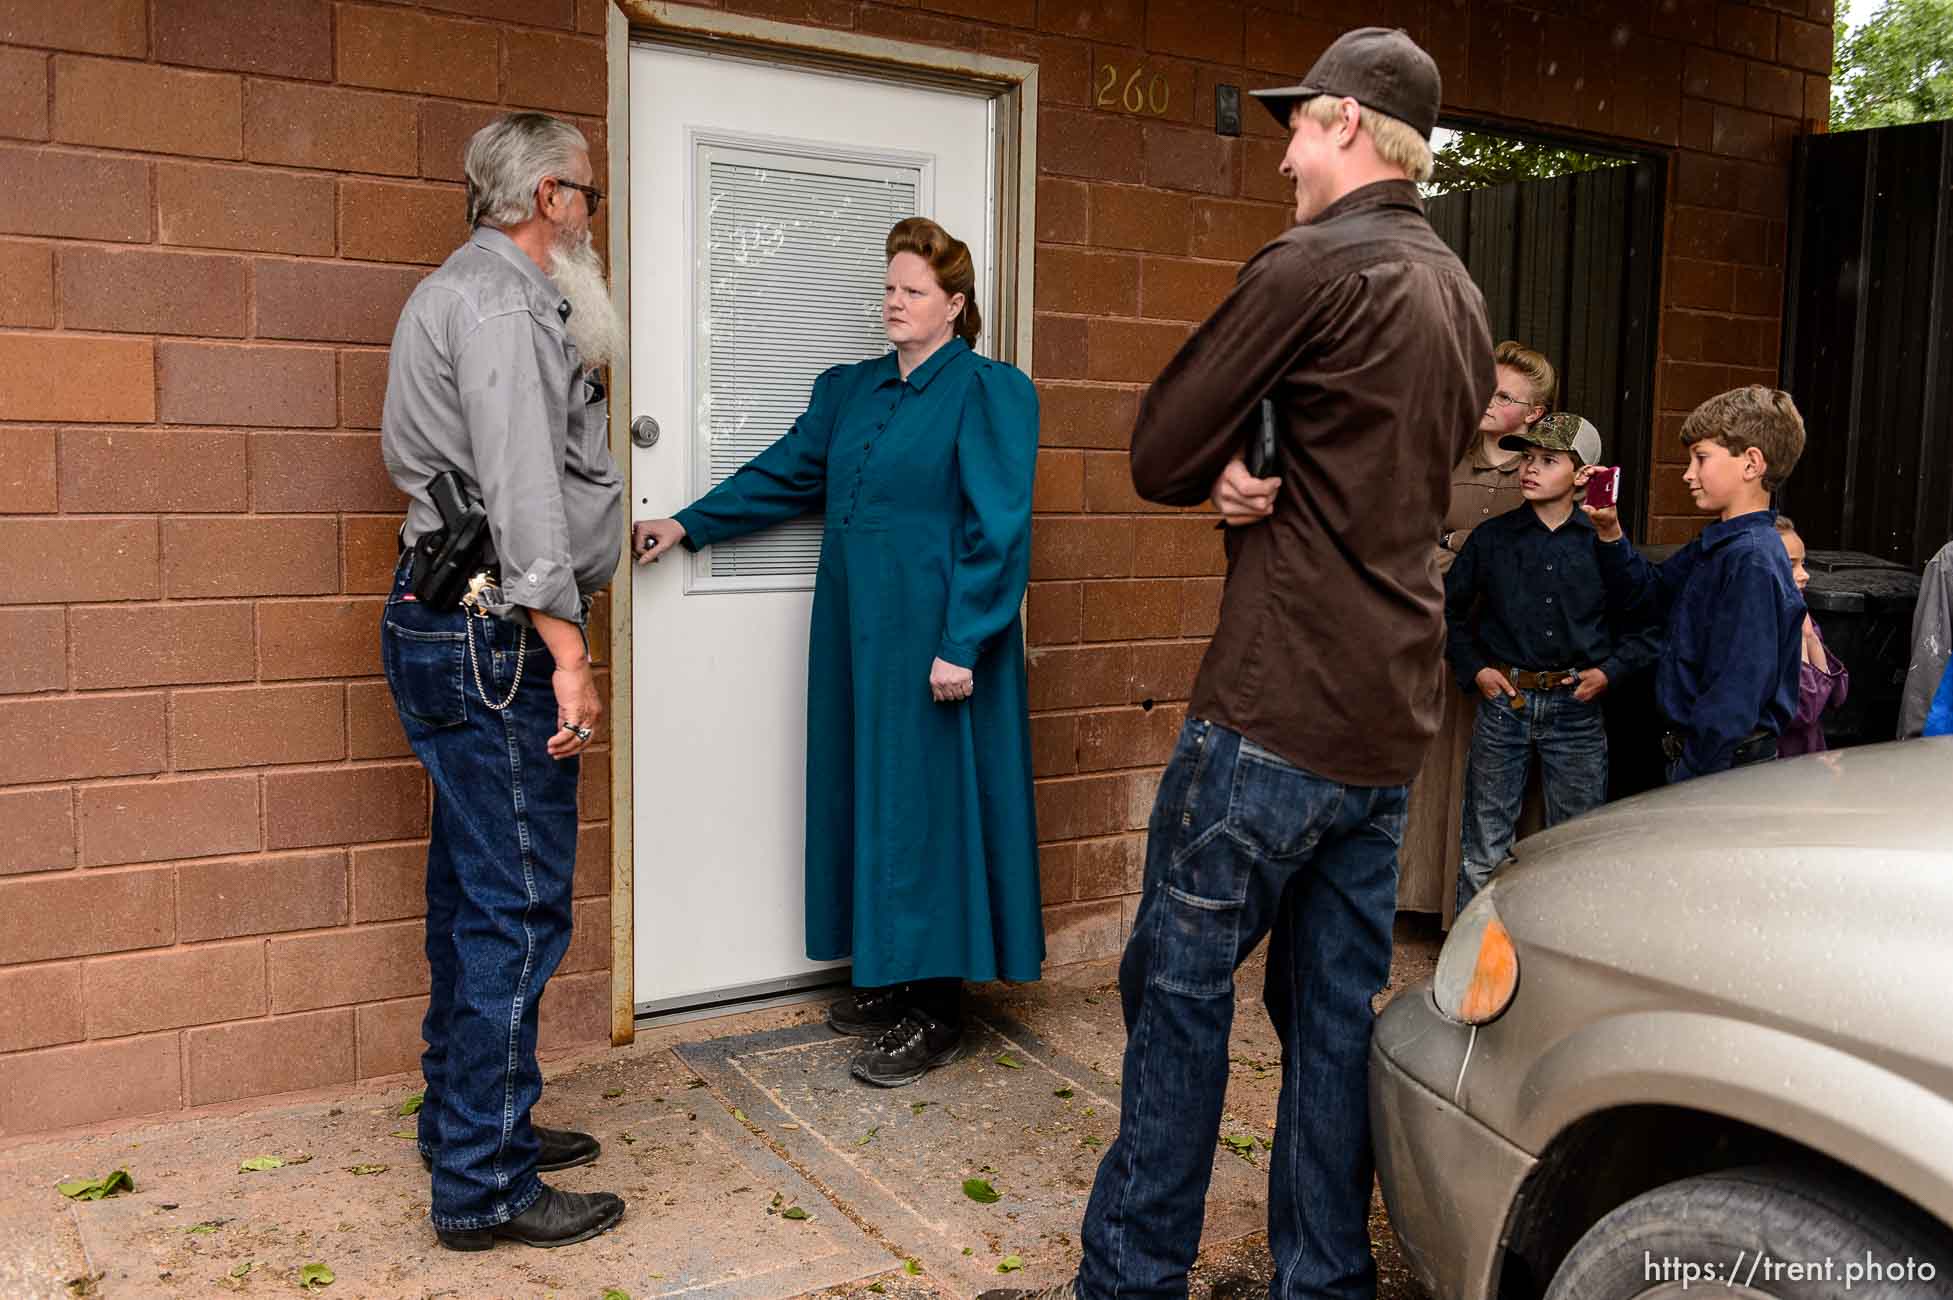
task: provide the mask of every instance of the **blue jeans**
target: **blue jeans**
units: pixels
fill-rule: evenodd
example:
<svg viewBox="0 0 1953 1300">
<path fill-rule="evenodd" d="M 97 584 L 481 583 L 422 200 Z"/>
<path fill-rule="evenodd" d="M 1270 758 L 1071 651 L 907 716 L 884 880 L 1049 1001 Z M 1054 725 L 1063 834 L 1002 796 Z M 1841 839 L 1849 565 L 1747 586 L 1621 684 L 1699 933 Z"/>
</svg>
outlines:
<svg viewBox="0 0 1953 1300">
<path fill-rule="evenodd" d="M 402 725 L 435 790 L 427 872 L 426 948 L 432 991 L 423 1027 L 425 1096 L 418 1118 L 419 1149 L 433 1160 L 432 1219 L 440 1229 L 473 1229 L 499 1224 L 524 1211 L 543 1191 L 535 1169 L 539 1145 L 528 1116 L 543 1086 L 536 1056 L 538 1002 L 571 939 L 579 762 L 552 758 L 544 746 L 557 727 L 552 657 L 532 630 L 514 702 L 502 712 L 483 703 L 482 687 L 495 704 L 508 697 L 515 670 L 518 628 L 499 619 L 479 620 L 459 610 L 437 611 L 411 599 L 404 560 L 383 615 L 382 648 L 385 672 Z M 480 672 L 479 686 L 467 655 L 471 637 Z"/>
<path fill-rule="evenodd" d="M 1605 803 L 1608 777 L 1607 744 L 1601 700 L 1577 701 L 1569 688 L 1546 691 L 1521 691 L 1521 707 L 1515 710 L 1506 699 L 1480 701 L 1470 747 L 1463 802 L 1461 860 L 1455 898 L 1460 913 L 1509 855 L 1536 750 L 1542 765 L 1546 826 L 1557 825 Z"/>
<path fill-rule="evenodd" d="M 1196 1257 L 1227 1083 L 1235 969 L 1270 936 L 1264 1003 L 1283 1045 L 1282 1084 L 1269 1176 L 1269 1236 L 1276 1267 L 1272 1296 L 1371 1297 L 1376 1281 L 1366 1221 L 1374 1178 L 1366 1079 L 1373 996 L 1387 984 L 1407 787 L 1349 787 L 1297 768 L 1230 730 L 1191 718 L 1163 777 L 1151 818 L 1144 892 L 1119 974 L 1128 1041 L 1123 1064 L 1121 1128 L 1099 1168 L 1085 1217 L 1078 1289 L 1084 1298 L 1186 1297 L 1188 1271 Z"/>
</svg>

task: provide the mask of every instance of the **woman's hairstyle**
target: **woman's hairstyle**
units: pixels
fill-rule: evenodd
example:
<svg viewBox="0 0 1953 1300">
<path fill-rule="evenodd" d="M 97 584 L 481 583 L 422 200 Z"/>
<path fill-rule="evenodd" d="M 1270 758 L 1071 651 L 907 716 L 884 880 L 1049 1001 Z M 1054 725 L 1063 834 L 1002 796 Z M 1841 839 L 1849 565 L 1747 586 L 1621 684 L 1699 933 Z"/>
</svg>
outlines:
<svg viewBox="0 0 1953 1300">
<path fill-rule="evenodd" d="M 1554 368 L 1543 354 L 1527 347 L 1515 340 L 1504 340 L 1496 345 L 1494 353 L 1495 364 L 1513 369 L 1525 377 L 1533 391 L 1534 402 L 1550 412 L 1554 408 L 1557 395 L 1557 377 Z"/>
<path fill-rule="evenodd" d="M 577 153 L 588 153 L 587 140 L 575 126 L 540 112 L 520 112 L 506 115 L 475 132 L 466 149 L 464 167 L 467 183 L 467 221 L 471 229 L 483 222 L 498 227 L 516 225 L 536 215 L 536 189 L 545 178 L 568 175 Z"/>
<path fill-rule="evenodd" d="M 915 254 L 927 263 L 940 287 L 949 295 L 962 294 L 964 305 L 954 322 L 954 333 L 973 346 L 982 327 L 975 294 L 975 271 L 969 248 L 932 220 L 922 217 L 912 217 L 899 222 L 890 231 L 885 242 L 885 256 L 890 260 L 903 251 Z"/>
<path fill-rule="evenodd" d="M 1429 143 L 1416 129 L 1402 120 L 1365 106 L 1360 106 L 1359 130 L 1369 134 L 1378 157 L 1403 171 L 1410 180 L 1421 183 L 1430 180 L 1434 167 L 1434 155 Z M 1299 106 L 1308 118 L 1324 130 L 1332 127 L 1338 119 L 1341 99 L 1322 93 L 1304 101 Z"/>
<path fill-rule="evenodd" d="M 1778 514 L 1774 520 L 1777 532 L 1788 534 L 1797 534 L 1797 529 L 1793 520 L 1788 515 Z"/>
</svg>

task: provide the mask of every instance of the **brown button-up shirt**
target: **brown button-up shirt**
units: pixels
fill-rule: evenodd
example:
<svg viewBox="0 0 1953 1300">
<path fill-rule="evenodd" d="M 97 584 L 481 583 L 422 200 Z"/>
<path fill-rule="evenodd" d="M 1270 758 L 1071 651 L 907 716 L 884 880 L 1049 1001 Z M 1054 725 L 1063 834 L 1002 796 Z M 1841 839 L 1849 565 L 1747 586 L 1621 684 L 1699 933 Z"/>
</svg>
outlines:
<svg viewBox="0 0 1953 1300">
<path fill-rule="evenodd" d="M 1227 531 L 1228 574 L 1220 622 L 1193 690 L 1192 713 L 1229 728 L 1314 774 L 1355 786 L 1395 785 L 1411 780 L 1440 718 L 1442 591 L 1434 548 L 1450 497 L 1452 468 L 1467 450 L 1496 382 L 1483 298 L 1460 262 L 1430 228 L 1414 184 L 1392 180 L 1357 189 L 1269 243 L 1244 265 L 1234 290 L 1169 363 L 1143 404 L 1132 438 L 1132 475 L 1140 496 L 1170 505 L 1200 504 L 1244 439 L 1261 397 L 1273 396 L 1284 423 L 1278 459 L 1283 485 L 1268 521 Z"/>
<path fill-rule="evenodd" d="M 1485 455 L 1482 438 L 1473 438 L 1470 450 L 1452 470 L 1450 504 L 1443 523 L 1443 534 L 1449 534 L 1448 547 L 1442 544 L 1438 558 L 1440 573 L 1448 572 L 1473 528 L 1489 519 L 1510 511 L 1524 502 L 1518 472 L 1525 462 L 1522 456 L 1509 453 L 1501 464 L 1493 464 Z"/>
</svg>

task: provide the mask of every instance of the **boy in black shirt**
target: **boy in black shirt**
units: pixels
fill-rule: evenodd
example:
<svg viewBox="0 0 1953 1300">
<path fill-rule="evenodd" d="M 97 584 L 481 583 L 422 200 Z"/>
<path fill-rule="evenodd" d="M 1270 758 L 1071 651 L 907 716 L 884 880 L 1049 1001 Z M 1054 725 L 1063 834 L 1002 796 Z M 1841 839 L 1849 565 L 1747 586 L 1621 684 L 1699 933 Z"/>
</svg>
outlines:
<svg viewBox="0 0 1953 1300">
<path fill-rule="evenodd" d="M 1575 473 L 1601 456 L 1599 435 L 1590 423 L 1571 413 L 1556 413 L 1500 442 L 1527 458 L 1520 474 L 1525 504 L 1474 529 L 1446 578 L 1447 652 L 1462 689 L 1482 694 L 1472 739 L 1465 788 L 1457 907 L 1461 911 L 1504 860 L 1512 842 L 1535 750 L 1543 765 L 1546 823 L 1550 827 L 1595 807 L 1606 798 L 1607 746 L 1600 697 L 1612 682 L 1654 660 L 1658 641 L 1624 574 L 1609 578 L 1598 559 L 1595 526 L 1575 504 Z"/>
</svg>

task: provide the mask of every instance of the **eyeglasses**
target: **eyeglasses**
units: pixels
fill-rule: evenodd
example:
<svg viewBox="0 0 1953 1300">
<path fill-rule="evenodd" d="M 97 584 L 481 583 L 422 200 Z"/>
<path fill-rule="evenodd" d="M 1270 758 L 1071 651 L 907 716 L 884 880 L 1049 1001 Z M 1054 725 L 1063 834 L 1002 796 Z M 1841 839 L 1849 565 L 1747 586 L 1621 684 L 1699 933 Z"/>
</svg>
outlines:
<svg viewBox="0 0 1953 1300">
<path fill-rule="evenodd" d="M 1530 406 L 1536 403 L 1519 398 L 1514 397 L 1502 391 L 1495 391 L 1491 400 L 1492 405 L 1498 407 L 1523 406 Z"/>
<path fill-rule="evenodd" d="M 580 192 L 585 196 L 590 217 L 594 219 L 604 197 L 604 192 L 591 186 L 568 181 L 557 178 L 557 185 Z"/>
</svg>

